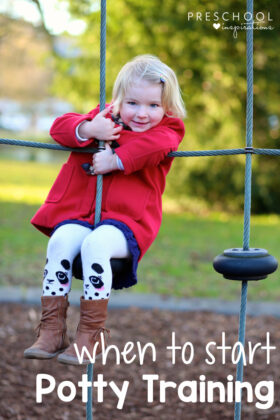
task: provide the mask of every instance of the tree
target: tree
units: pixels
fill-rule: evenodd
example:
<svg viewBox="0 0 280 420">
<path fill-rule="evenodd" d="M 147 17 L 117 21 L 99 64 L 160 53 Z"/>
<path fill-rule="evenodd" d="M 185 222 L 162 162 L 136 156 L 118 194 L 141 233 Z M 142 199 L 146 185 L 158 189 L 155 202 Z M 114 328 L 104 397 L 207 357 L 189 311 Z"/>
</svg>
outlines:
<svg viewBox="0 0 280 420">
<path fill-rule="evenodd" d="M 155 54 L 176 70 L 188 112 L 186 123 L 187 133 L 180 150 L 237 148 L 245 146 L 246 82 L 246 30 L 240 30 L 235 38 L 232 30 L 226 30 L 223 26 L 237 25 L 243 20 L 247 2 L 243 0 L 221 0 L 202 2 L 195 0 L 190 4 L 184 0 L 153 0 L 149 1 L 129 0 L 109 0 L 107 6 L 107 97 L 110 101 L 113 82 L 121 66 L 135 55 L 145 53 Z M 255 11 L 264 14 L 264 26 L 268 26 L 268 11 L 273 19 L 274 30 L 254 30 L 254 147 L 276 148 L 279 138 L 279 80 L 278 76 L 279 56 L 276 46 L 279 30 L 276 25 L 279 20 L 279 7 L 268 0 L 255 0 Z M 175 197 L 183 196 L 198 197 L 208 202 L 210 206 L 238 210 L 243 208 L 244 168 L 245 156 L 177 159 L 169 179 L 168 192 Z M 71 101 L 80 112 L 87 111 L 98 102 L 99 80 L 99 2 L 90 0 L 68 0 L 69 10 L 73 16 L 87 21 L 87 30 L 76 40 L 80 53 L 74 57 L 56 57 L 56 75 L 52 92 Z M 265 157 L 254 157 L 253 208 L 255 212 L 278 212 L 280 203 L 278 179 L 274 176 L 280 165 L 279 158 Z M 218 12 L 220 29 L 213 28 L 214 16 Z M 225 22 L 221 17 L 223 12 L 229 12 L 230 20 Z M 196 19 L 196 11 L 201 14 L 202 20 Z M 189 12 L 193 12 L 195 17 L 188 20 Z M 233 14 L 241 16 L 236 22 Z M 205 18 L 210 13 L 210 19 Z"/>
<path fill-rule="evenodd" d="M 1 75 L 0 82 L 1 97 L 7 97 L 21 101 L 34 102 L 45 98 L 48 93 L 48 88 L 52 82 L 52 69 L 50 63 L 50 52 L 48 43 L 44 32 L 28 23 L 22 20 L 15 20 L 0 14 L 0 53 L 1 57 L 0 64 L 0 71 Z"/>
<path fill-rule="evenodd" d="M 109 99 L 113 81 L 121 65 L 135 55 L 149 52 L 157 55 L 176 70 L 188 111 L 189 116 L 186 122 L 187 134 L 181 149 L 216 149 L 245 147 L 246 86 L 246 30 L 239 31 L 237 38 L 233 38 L 233 31 L 228 30 L 218 31 L 213 28 L 213 21 L 187 20 L 190 5 L 182 0 L 153 0 L 149 2 L 130 0 L 117 0 L 108 3 L 107 34 L 107 95 Z M 263 12 L 268 26 L 268 11 L 273 19 L 274 30 L 254 31 L 254 143 L 255 147 L 274 148 L 279 137 L 278 109 L 279 89 L 278 69 L 279 65 L 279 55 L 276 50 L 276 40 L 279 33 L 276 26 L 279 16 L 279 8 L 266 0 L 255 1 L 255 12 Z M 222 206 L 232 210 L 243 209 L 244 169 L 244 156 L 229 157 L 190 159 L 178 159 L 172 171 L 172 181 L 169 185 L 169 194 L 198 196 L 214 206 Z M 61 91 L 71 91 L 71 83 L 75 88 L 75 102 L 80 110 L 90 109 L 90 104 L 97 100 L 98 82 L 99 30 L 99 15 L 97 11 L 92 11 L 92 3 L 86 0 L 82 1 L 69 0 L 70 10 L 75 16 L 86 19 L 88 25 L 86 31 L 79 41 L 83 54 L 74 62 L 61 65 L 58 74 L 58 81 Z M 279 185 L 274 175 L 280 166 L 279 158 L 254 157 L 253 210 L 278 212 L 280 202 L 278 196 Z M 204 17 L 207 11 L 213 14 L 218 10 L 219 16 L 225 11 L 241 15 L 240 21 L 244 20 L 246 5 L 244 1 L 232 0 L 228 2 L 218 0 L 209 2 L 192 2 L 192 13 L 200 12 Z M 231 19 L 227 26 L 238 24 Z M 274 117 L 274 127 L 270 122 Z"/>
</svg>

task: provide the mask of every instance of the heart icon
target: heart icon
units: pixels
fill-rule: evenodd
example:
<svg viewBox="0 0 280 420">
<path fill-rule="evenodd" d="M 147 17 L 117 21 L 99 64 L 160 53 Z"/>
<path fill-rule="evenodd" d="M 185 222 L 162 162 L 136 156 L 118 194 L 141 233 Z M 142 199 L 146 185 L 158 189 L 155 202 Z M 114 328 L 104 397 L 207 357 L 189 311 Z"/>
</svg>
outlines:
<svg viewBox="0 0 280 420">
<path fill-rule="evenodd" d="M 216 30 L 217 29 L 221 26 L 220 23 L 214 23 L 213 26 Z"/>
</svg>

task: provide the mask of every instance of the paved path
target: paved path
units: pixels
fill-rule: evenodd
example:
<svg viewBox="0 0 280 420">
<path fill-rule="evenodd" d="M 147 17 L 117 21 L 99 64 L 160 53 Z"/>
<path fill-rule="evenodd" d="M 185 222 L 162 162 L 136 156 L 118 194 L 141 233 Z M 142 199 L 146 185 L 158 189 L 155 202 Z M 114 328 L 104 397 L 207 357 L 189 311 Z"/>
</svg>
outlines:
<svg viewBox="0 0 280 420">
<path fill-rule="evenodd" d="M 226 301 L 215 299 L 200 298 L 184 299 L 180 299 L 172 297 L 163 297 L 159 295 L 153 295 L 130 293 L 121 291 L 119 292 L 112 292 L 109 306 L 113 309 L 119 309 L 133 306 L 145 309 L 156 309 L 174 311 L 207 311 L 229 315 L 238 314 L 239 312 L 240 303 L 236 301 Z M 27 289 L 11 287 L 0 287 L 0 302 L 21 303 L 40 305 L 41 288 L 29 288 Z M 247 309 L 247 314 L 252 316 L 271 315 L 271 316 L 280 317 L 280 304 L 276 302 L 248 302 Z M 81 291 L 72 290 L 69 296 L 70 303 L 73 305 L 79 305 Z"/>
</svg>

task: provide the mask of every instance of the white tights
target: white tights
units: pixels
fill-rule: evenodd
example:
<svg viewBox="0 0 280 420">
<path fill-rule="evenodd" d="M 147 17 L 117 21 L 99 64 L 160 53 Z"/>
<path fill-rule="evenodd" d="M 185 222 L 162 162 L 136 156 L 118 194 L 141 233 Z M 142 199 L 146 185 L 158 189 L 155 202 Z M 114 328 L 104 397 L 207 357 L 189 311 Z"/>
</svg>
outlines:
<svg viewBox="0 0 280 420">
<path fill-rule="evenodd" d="M 127 241 L 122 231 L 114 226 L 108 225 L 101 225 L 93 231 L 89 228 L 76 224 L 65 224 L 60 227 L 54 232 L 49 241 L 47 251 L 47 259 L 44 273 L 43 290 L 43 296 L 64 296 L 68 294 L 71 289 L 73 260 L 80 252 L 82 261 L 83 271 L 83 277 L 84 299 L 108 299 L 109 297 L 112 285 L 112 274 L 110 262 L 110 258 L 127 258 L 130 254 Z"/>
</svg>

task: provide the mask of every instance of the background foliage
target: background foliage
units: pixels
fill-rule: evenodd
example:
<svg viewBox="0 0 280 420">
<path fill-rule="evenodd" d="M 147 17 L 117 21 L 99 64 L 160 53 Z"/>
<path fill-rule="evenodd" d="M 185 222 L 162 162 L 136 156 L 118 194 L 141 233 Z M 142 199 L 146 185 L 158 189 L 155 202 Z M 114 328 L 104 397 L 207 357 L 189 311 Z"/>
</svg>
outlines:
<svg viewBox="0 0 280 420">
<path fill-rule="evenodd" d="M 236 39 L 230 30 L 213 29 L 213 21 L 188 20 L 188 12 L 224 12 L 245 14 L 247 2 L 239 0 L 193 1 L 178 0 L 152 1 L 126 0 L 107 0 L 107 97 L 110 102 L 113 82 L 121 66 L 135 55 L 145 53 L 156 54 L 176 71 L 188 112 L 186 123 L 186 135 L 180 150 L 239 148 L 245 145 L 246 79 L 246 31 L 239 31 Z M 37 5 L 42 15 L 42 27 L 37 29 L 45 33 L 45 38 L 52 56 L 53 79 L 51 86 L 52 94 L 72 102 L 78 112 L 86 112 L 98 103 L 99 79 L 99 1 L 85 0 L 67 0 L 70 14 L 87 22 L 86 31 L 78 37 L 64 36 L 70 43 L 66 54 L 58 53 L 56 37 L 49 33 L 44 23 L 44 0 L 25 0 Z M 232 157 L 177 159 L 170 174 L 166 194 L 186 205 L 189 210 L 196 211 L 202 202 L 210 209 L 239 211 L 243 209 L 244 155 Z M 279 48 L 279 8 L 276 2 L 255 0 L 255 11 L 271 15 L 273 30 L 254 31 L 254 147 L 279 148 Z M 278 213 L 280 201 L 279 195 L 280 181 L 276 175 L 280 164 L 279 158 L 265 157 L 254 157 L 253 199 L 252 204 L 254 213 Z M 233 25 L 239 22 L 228 21 Z"/>
</svg>

